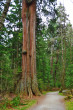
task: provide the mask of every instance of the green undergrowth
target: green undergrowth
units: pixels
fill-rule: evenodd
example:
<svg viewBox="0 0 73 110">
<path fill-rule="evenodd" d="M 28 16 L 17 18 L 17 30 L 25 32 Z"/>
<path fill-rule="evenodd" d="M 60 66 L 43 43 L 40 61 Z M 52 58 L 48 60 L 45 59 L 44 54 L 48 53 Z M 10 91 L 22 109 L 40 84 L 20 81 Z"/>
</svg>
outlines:
<svg viewBox="0 0 73 110">
<path fill-rule="evenodd" d="M 66 101 L 65 102 L 66 106 L 66 110 L 73 110 L 73 99 Z"/>
<path fill-rule="evenodd" d="M 16 96 L 16 97 L 11 100 L 10 100 L 7 98 L 6 98 L 1 102 L 0 103 L 0 110 L 26 110 L 32 106 L 33 105 L 37 103 L 37 100 L 35 99 L 23 99 L 18 96 Z M 47 93 L 51 91 L 43 91 L 42 94 L 43 95 L 47 94 Z"/>
<path fill-rule="evenodd" d="M 32 105 L 36 104 L 37 100 L 32 100 L 28 101 L 28 103 L 24 106 L 19 106 L 13 108 L 16 110 L 26 110 L 32 106 Z"/>
<path fill-rule="evenodd" d="M 11 101 L 6 98 L 5 97 L 4 101 L 0 102 L 0 110 L 25 110 L 29 108 L 37 102 L 37 100 L 31 99 L 32 100 L 28 99 L 23 99 L 23 100 L 18 96 L 14 98 L 13 97 L 13 101 L 12 99 Z M 21 100 L 22 100 L 22 101 L 21 102 Z"/>
<path fill-rule="evenodd" d="M 59 95 L 64 96 L 65 96 L 64 100 L 65 98 L 65 102 L 66 110 L 73 110 L 73 98 L 70 97 L 70 95 L 68 96 L 63 95 L 63 93 L 59 93 Z"/>
</svg>

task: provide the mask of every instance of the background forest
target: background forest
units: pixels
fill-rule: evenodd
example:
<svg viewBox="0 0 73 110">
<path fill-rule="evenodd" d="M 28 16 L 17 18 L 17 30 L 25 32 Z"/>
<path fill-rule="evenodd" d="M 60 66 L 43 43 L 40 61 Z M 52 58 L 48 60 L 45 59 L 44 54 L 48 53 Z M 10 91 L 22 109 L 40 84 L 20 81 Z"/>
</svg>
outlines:
<svg viewBox="0 0 73 110">
<path fill-rule="evenodd" d="M 68 16 L 65 11 L 65 7 L 60 4 L 61 5 L 57 6 L 57 1 L 55 0 L 37 0 L 36 7 L 37 5 L 36 14 L 37 18 L 36 23 L 36 59 L 37 75 L 38 85 L 39 89 L 41 92 L 45 90 L 47 91 L 55 88 L 62 89 L 70 89 L 70 91 L 73 87 L 73 29 L 71 24 L 69 20 L 68 21 Z M 22 68 L 22 42 L 23 38 L 22 29 L 22 23 L 21 14 L 22 4 L 22 0 L 13 0 L 15 1 L 11 1 L 10 5 L 9 10 L 6 16 L 4 25 L 3 26 L 0 30 L 0 93 L 14 93 L 16 89 L 16 87 L 18 83 L 21 78 Z M 0 17 L 1 17 L 4 7 L 6 3 L 6 0 L 1 0 L 0 3 Z"/>
</svg>

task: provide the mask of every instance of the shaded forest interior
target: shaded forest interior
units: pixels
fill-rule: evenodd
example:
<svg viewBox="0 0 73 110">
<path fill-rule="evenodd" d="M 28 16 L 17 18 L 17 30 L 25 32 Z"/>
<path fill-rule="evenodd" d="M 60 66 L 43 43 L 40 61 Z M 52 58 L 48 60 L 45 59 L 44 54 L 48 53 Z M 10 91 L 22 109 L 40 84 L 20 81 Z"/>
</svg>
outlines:
<svg viewBox="0 0 73 110">
<path fill-rule="evenodd" d="M 40 92 L 45 91 L 55 90 L 59 89 L 63 90 L 64 89 L 68 89 L 72 90 L 73 88 L 73 29 L 71 24 L 65 11 L 65 7 L 61 4 L 57 7 L 57 0 L 37 0 L 35 3 L 35 0 L 30 0 L 30 3 L 24 4 L 22 4 L 22 0 L 13 0 L 15 1 L 7 0 L 1 0 L 0 3 L 0 54 L 0 94 L 13 93 L 18 93 L 22 92 L 29 95 L 31 98 L 32 94 L 36 95 L 40 95 Z M 22 8 L 23 5 L 26 9 L 27 10 L 26 17 L 25 18 L 25 13 L 21 18 L 21 9 L 23 12 Z M 23 34 L 29 37 L 30 35 L 30 39 L 23 38 Z M 26 40 L 27 40 L 27 50 L 23 44 L 25 41 L 24 45 L 26 45 Z M 35 23 L 36 25 L 36 31 L 35 28 Z M 29 32 L 25 33 L 27 32 L 25 31 L 31 31 Z M 27 60 L 29 62 L 26 62 L 26 58 Z M 22 45 L 23 46 L 23 50 L 22 47 Z M 23 22 L 23 27 L 22 25 Z M 36 33 L 36 38 L 35 36 Z M 30 44 L 30 49 L 29 47 Z M 25 61 L 25 66 L 24 64 Z"/>
</svg>

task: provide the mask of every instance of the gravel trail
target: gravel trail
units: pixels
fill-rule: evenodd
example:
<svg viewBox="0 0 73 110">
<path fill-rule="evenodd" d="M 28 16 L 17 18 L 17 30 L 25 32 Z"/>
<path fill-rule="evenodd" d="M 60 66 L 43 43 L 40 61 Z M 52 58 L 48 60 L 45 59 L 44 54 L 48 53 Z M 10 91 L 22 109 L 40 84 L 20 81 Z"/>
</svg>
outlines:
<svg viewBox="0 0 73 110">
<path fill-rule="evenodd" d="M 58 92 L 49 92 L 51 93 L 47 93 L 44 98 L 44 99 L 40 101 L 37 105 L 30 109 L 28 110 L 65 110 L 64 99 L 64 97 L 59 95 L 58 96 Z"/>
</svg>

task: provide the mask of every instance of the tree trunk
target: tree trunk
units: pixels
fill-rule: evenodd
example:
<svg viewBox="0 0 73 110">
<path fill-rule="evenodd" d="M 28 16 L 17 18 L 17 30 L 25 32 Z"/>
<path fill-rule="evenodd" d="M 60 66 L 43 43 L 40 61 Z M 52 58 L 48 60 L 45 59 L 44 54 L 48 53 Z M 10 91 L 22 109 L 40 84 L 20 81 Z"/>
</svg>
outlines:
<svg viewBox="0 0 73 110">
<path fill-rule="evenodd" d="M 56 76 L 58 67 L 57 69 L 57 67 L 59 56 L 57 53 L 56 60 L 55 65 L 56 63 L 55 67 L 55 71 L 53 76 L 54 82 L 54 87 L 56 87 Z"/>
<path fill-rule="evenodd" d="M 51 72 L 50 72 L 53 76 L 53 55 L 54 49 L 54 45 L 52 45 L 51 48 L 51 63 L 50 61 L 51 65 Z"/>
<path fill-rule="evenodd" d="M 36 41 L 35 34 L 35 30 L 36 14 L 36 1 L 32 2 L 32 3 L 31 5 L 27 5 L 26 2 L 26 0 L 23 0 L 22 5 L 22 15 L 23 31 L 23 42 L 22 57 L 22 76 L 21 81 L 20 81 L 18 86 L 17 89 L 19 92 L 22 92 L 29 95 L 29 97 L 32 97 L 32 94 L 39 95 L 38 84 L 37 85 L 36 70 L 36 48 L 35 39 Z"/>
<path fill-rule="evenodd" d="M 6 17 L 10 4 L 11 0 L 6 0 L 6 3 L 4 7 L 4 10 L 0 18 L 0 31 L 2 28 Z"/>
<path fill-rule="evenodd" d="M 61 81 L 62 91 L 64 89 L 65 85 L 64 86 L 65 76 L 65 65 L 64 52 L 63 42 L 63 38 L 62 35 L 63 37 L 62 30 L 61 28 L 61 42 L 62 54 L 62 76 Z M 66 51 L 66 50 L 65 49 L 65 51 Z M 65 52 L 65 54 L 66 54 L 66 53 Z"/>
<path fill-rule="evenodd" d="M 72 44 L 71 40 L 72 32 L 72 27 L 70 31 L 71 32 L 70 35 L 69 39 L 70 43 L 70 62 L 72 65 Z"/>
</svg>

